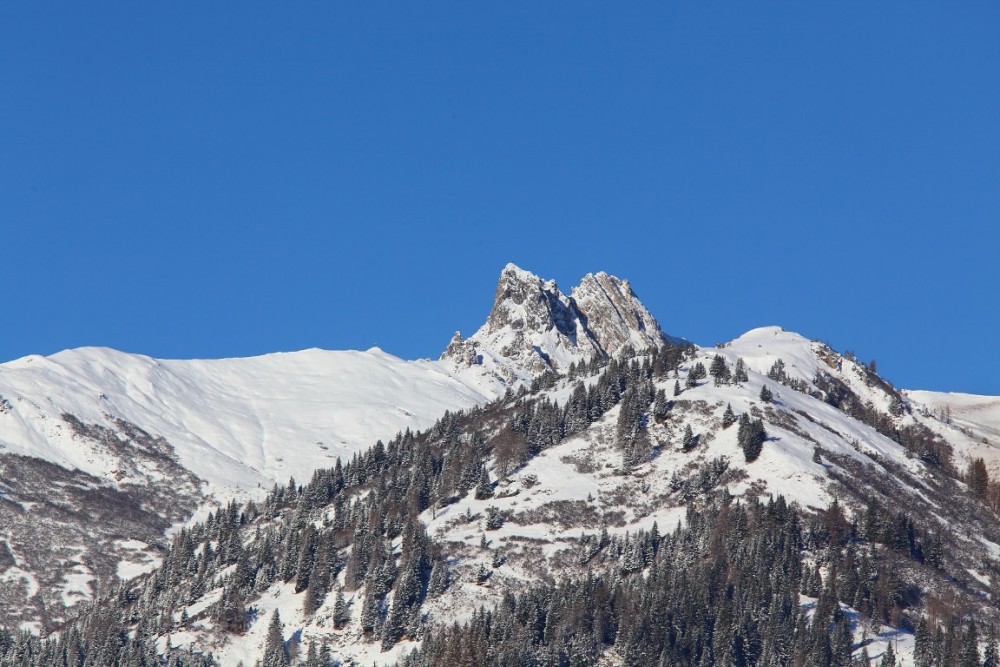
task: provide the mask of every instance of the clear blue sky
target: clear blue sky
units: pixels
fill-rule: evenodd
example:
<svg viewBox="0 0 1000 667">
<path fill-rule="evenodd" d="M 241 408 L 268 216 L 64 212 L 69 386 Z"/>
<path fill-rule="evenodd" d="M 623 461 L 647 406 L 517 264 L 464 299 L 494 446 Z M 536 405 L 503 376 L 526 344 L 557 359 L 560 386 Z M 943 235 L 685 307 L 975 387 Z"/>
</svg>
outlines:
<svg viewBox="0 0 1000 667">
<path fill-rule="evenodd" d="M 91 344 L 166 357 L 238 356 L 316 346 L 336 349 L 378 346 L 405 358 L 437 356 L 457 328 L 467 335 L 486 317 L 499 271 L 509 260 L 570 288 L 584 273 L 603 270 L 628 278 L 667 331 L 707 345 L 773 323 L 877 360 L 881 372 L 900 386 L 1000 394 L 997 342 L 1000 337 L 1000 3 L 740 2 L 625 3 L 11 2 L 0 7 L 0 360 Z"/>
</svg>

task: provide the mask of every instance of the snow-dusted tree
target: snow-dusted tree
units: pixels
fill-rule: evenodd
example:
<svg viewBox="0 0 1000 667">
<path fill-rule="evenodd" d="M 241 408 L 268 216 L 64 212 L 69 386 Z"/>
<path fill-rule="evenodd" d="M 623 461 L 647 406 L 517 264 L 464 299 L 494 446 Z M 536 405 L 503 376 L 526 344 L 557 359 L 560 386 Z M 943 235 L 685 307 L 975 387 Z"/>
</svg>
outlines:
<svg viewBox="0 0 1000 667">
<path fill-rule="evenodd" d="M 268 627 L 265 643 L 265 648 L 262 663 L 262 667 L 286 667 L 288 664 L 288 657 L 285 646 L 283 635 L 283 625 L 280 618 L 280 613 L 276 608 L 272 615 L 271 621 Z"/>
<path fill-rule="evenodd" d="M 768 377 L 776 382 L 783 383 L 788 379 L 783 360 L 779 358 L 772 365 L 767 374 Z"/>
<path fill-rule="evenodd" d="M 727 407 L 723 415 L 722 420 L 722 425 L 724 429 L 727 428 L 737 421 L 737 418 L 731 406 L 731 404 L 727 403 Z"/>
<path fill-rule="evenodd" d="M 733 379 L 736 384 L 747 382 L 749 380 L 745 362 L 742 358 L 738 358 L 734 368 Z"/>
<path fill-rule="evenodd" d="M 435 559 L 431 572 L 428 587 L 428 595 L 437 596 L 443 593 L 447 589 L 449 582 L 449 573 L 446 561 L 443 558 Z"/>
<path fill-rule="evenodd" d="M 656 393 L 654 401 L 653 414 L 655 419 L 662 420 L 667 417 L 670 407 L 669 402 L 663 389 L 659 389 Z"/>
<path fill-rule="evenodd" d="M 880 662 L 880 667 L 896 667 L 896 661 L 895 653 L 891 640 L 887 644 L 886 649 Z"/>
<path fill-rule="evenodd" d="M 482 500 L 493 497 L 494 493 L 493 488 L 485 465 L 481 466 L 481 470 L 475 490 L 475 499 Z"/>
<path fill-rule="evenodd" d="M 335 598 L 333 614 L 333 624 L 336 629 L 340 629 L 347 625 L 350 619 L 350 612 L 344 597 L 343 589 L 338 586 Z"/>
<path fill-rule="evenodd" d="M 685 452 L 691 449 L 697 444 L 697 439 L 690 425 L 686 423 L 682 441 L 682 448 Z"/>
<path fill-rule="evenodd" d="M 370 634 L 375 630 L 379 620 L 380 610 L 380 603 L 381 597 L 372 591 L 366 591 L 365 599 L 361 609 L 360 622 L 362 631 L 366 634 Z"/>
<path fill-rule="evenodd" d="M 731 372 L 722 355 L 716 354 L 713 358 L 709 371 L 710 375 L 714 378 L 714 383 L 716 387 L 724 384 L 728 384 L 731 378 Z"/>
<path fill-rule="evenodd" d="M 997 648 L 996 637 L 992 637 L 987 641 L 984 653 L 984 657 L 982 667 L 1000 667 L 1000 653 Z"/>
<path fill-rule="evenodd" d="M 503 526 L 503 517 L 498 508 L 494 506 L 488 506 L 485 510 L 485 529 L 490 531 L 497 530 Z"/>
<path fill-rule="evenodd" d="M 749 463 L 757 459 L 762 449 L 762 445 L 766 439 L 766 432 L 761 419 L 750 420 L 748 413 L 743 413 L 740 418 L 738 437 L 738 443 L 745 455 L 745 460 Z"/>
</svg>

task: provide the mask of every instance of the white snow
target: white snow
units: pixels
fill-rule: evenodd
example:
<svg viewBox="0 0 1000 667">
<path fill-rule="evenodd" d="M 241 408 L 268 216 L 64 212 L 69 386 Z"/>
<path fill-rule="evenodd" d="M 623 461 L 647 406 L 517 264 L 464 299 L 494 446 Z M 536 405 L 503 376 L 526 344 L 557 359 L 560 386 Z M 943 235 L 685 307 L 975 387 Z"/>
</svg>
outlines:
<svg viewBox="0 0 1000 667">
<path fill-rule="evenodd" d="M 101 348 L 80 348 L 45 357 L 31 356 L 0 365 L 0 394 L 11 407 L 0 413 L 0 445 L 5 451 L 39 457 L 111 480 L 116 462 L 106 451 L 82 442 L 60 418 L 66 412 L 86 422 L 109 425 L 114 417 L 134 423 L 154 436 L 162 436 L 174 447 L 181 464 L 208 482 L 208 491 L 220 498 L 237 496 L 294 476 L 305 482 L 317 467 L 331 467 L 337 456 L 346 457 L 406 428 L 421 429 L 430 426 L 444 411 L 466 408 L 494 397 L 496 388 L 459 373 L 446 362 L 404 361 L 379 350 L 334 352 L 316 349 L 241 359 L 205 360 L 163 360 Z"/>
</svg>

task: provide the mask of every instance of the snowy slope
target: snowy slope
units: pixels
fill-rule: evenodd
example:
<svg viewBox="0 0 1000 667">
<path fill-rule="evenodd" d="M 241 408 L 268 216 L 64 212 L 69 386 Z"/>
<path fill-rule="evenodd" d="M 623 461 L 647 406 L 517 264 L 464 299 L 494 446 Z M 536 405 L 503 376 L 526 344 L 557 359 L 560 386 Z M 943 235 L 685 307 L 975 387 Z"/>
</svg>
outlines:
<svg viewBox="0 0 1000 667">
<path fill-rule="evenodd" d="M 984 459 L 992 477 L 1000 477 L 1000 397 L 955 393 L 909 390 L 904 393 L 914 406 L 917 413 L 940 434 L 951 442 L 965 462 L 980 457 Z"/>
<path fill-rule="evenodd" d="M 9 406 L 0 413 L 0 447 L 6 452 L 43 458 L 67 468 L 80 470 L 109 479 L 120 463 L 113 456 L 85 444 L 59 417 L 69 413 L 85 423 L 108 424 L 118 417 L 168 441 L 182 465 L 208 483 L 207 491 L 227 496 L 293 477 L 306 478 L 315 470 L 407 428 L 424 428 L 446 410 L 471 406 L 491 397 L 491 389 L 468 382 L 439 362 L 407 362 L 379 350 L 334 352 L 316 349 L 241 359 L 179 361 L 158 359 L 101 348 L 80 348 L 45 357 L 27 357 L 0 366 L 0 394 Z"/>
</svg>

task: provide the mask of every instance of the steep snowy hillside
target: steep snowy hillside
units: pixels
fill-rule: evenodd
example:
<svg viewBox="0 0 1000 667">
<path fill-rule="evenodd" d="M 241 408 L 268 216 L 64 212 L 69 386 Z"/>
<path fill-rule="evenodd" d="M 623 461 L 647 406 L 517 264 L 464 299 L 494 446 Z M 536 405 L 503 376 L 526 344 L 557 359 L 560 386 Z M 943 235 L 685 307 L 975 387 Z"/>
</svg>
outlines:
<svg viewBox="0 0 1000 667">
<path fill-rule="evenodd" d="M 0 557 L 0 622 L 39 629 L 58 625 L 66 608 L 91 598 L 98 584 L 116 576 L 129 577 L 156 566 L 166 530 L 230 498 L 259 496 L 277 481 L 308 478 L 317 467 L 325 467 L 401 430 L 428 427 L 442 412 L 471 406 L 489 399 L 491 388 L 463 381 L 438 362 L 406 362 L 378 350 L 363 352 L 307 351 L 245 359 L 198 361 L 160 360 L 106 349 L 86 348 L 44 357 L 28 357 L 0 366 Z"/>
<path fill-rule="evenodd" d="M 204 491 L 225 497 L 292 477 L 307 477 L 314 470 L 407 428 L 425 428 L 446 410 L 468 407 L 490 398 L 489 390 L 463 381 L 436 362 L 406 362 L 376 349 L 363 352 L 304 351 L 241 359 L 179 361 L 157 359 L 100 348 L 81 348 L 46 357 L 28 357 L 0 366 L 0 393 L 7 406 L 0 415 L 0 440 L 5 452 L 32 456 L 103 478 L 117 478 L 123 461 L 98 443 L 88 442 L 68 427 L 63 414 L 85 423 L 112 427 L 121 419 L 169 442 L 179 463 L 207 483 Z"/>
<path fill-rule="evenodd" d="M 938 423 L 938 429 L 960 448 L 967 459 L 983 457 L 993 477 L 1000 477 L 1000 397 L 953 393 L 945 393 L 925 391 L 904 391 L 919 413 L 935 419 Z"/>
</svg>

